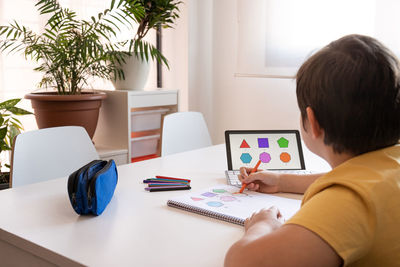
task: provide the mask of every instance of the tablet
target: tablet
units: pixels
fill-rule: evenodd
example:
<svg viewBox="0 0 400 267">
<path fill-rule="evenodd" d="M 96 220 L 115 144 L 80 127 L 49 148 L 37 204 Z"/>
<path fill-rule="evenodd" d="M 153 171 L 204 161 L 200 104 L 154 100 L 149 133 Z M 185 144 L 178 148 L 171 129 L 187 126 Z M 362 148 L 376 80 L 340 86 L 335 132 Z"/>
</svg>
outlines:
<svg viewBox="0 0 400 267">
<path fill-rule="evenodd" d="M 253 168 L 260 159 L 261 161 L 259 169 L 270 170 L 304 170 L 305 166 L 299 130 L 225 130 L 226 151 L 227 155 L 228 170 L 238 170 L 239 168 L 244 166 Z"/>
</svg>

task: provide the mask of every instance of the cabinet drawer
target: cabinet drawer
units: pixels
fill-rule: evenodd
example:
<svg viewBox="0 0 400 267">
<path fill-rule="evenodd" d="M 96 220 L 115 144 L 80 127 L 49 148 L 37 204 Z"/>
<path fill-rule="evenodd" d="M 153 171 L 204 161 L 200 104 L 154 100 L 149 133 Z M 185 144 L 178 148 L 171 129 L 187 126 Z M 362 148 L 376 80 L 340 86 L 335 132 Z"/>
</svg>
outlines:
<svg viewBox="0 0 400 267">
<path fill-rule="evenodd" d="M 162 115 L 163 115 L 169 111 L 169 109 L 165 108 L 161 109 L 157 109 L 140 111 L 133 111 L 131 114 L 131 132 L 135 132 L 153 130 L 161 128 Z"/>
<path fill-rule="evenodd" d="M 148 107 L 159 106 L 176 105 L 177 103 L 177 93 L 157 93 L 159 94 L 138 95 L 130 95 L 130 108 L 137 108 Z"/>
<path fill-rule="evenodd" d="M 160 135 L 153 135 L 151 136 L 146 136 L 142 137 L 134 138 L 131 139 L 131 157 L 134 158 L 143 156 L 156 154 L 157 152 L 158 143 L 160 139 Z"/>
</svg>

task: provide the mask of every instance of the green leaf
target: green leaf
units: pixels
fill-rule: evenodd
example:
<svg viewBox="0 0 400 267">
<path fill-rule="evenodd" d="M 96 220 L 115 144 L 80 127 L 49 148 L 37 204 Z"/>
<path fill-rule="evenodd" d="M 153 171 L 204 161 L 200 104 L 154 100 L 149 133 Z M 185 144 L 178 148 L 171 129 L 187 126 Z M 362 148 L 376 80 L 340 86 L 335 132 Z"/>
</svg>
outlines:
<svg viewBox="0 0 400 267">
<path fill-rule="evenodd" d="M 13 142 L 15 136 L 16 136 L 21 133 L 19 127 L 14 127 L 16 126 L 12 125 L 9 128 L 9 139 L 10 143 L 8 145 L 11 147 L 12 146 L 11 142 Z"/>
<path fill-rule="evenodd" d="M 10 123 L 16 127 L 22 130 L 23 129 L 22 124 L 17 118 L 13 117 L 11 117 Z"/>
<path fill-rule="evenodd" d="M 32 114 L 32 113 L 23 109 L 15 107 L 11 107 L 7 109 L 9 111 L 15 115 L 28 115 Z"/>
<path fill-rule="evenodd" d="M 21 99 L 19 98 L 15 99 L 11 99 L 0 103 L 0 110 L 4 109 L 8 109 L 15 106 L 15 105 L 21 101 Z"/>
<path fill-rule="evenodd" d="M 4 141 L 0 140 L 0 152 L 3 151 L 7 151 L 11 150 L 11 146 L 10 148 Z"/>
<path fill-rule="evenodd" d="M 8 127 L 6 126 L 1 128 L 0 129 L 0 140 L 2 140 L 6 137 L 7 133 L 7 129 Z"/>
</svg>

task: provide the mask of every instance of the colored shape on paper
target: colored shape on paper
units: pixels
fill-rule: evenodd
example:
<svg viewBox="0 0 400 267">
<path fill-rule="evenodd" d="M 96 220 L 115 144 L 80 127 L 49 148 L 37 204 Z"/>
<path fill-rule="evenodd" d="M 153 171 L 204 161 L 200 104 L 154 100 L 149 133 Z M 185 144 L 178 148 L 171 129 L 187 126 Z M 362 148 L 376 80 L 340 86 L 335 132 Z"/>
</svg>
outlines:
<svg viewBox="0 0 400 267">
<path fill-rule="evenodd" d="M 280 154 L 280 160 L 285 163 L 289 162 L 291 159 L 290 153 L 289 155 L 287 152 L 284 152 Z"/>
<path fill-rule="evenodd" d="M 250 148 L 250 147 L 244 138 L 240 146 L 240 148 Z"/>
<path fill-rule="evenodd" d="M 211 202 L 207 202 L 206 204 L 211 207 L 220 207 L 224 205 L 223 203 L 216 201 L 209 201 Z"/>
<path fill-rule="evenodd" d="M 281 138 L 277 140 L 277 142 L 280 148 L 288 148 L 289 140 L 285 139 L 287 138 L 282 137 Z"/>
<path fill-rule="evenodd" d="M 206 192 L 200 195 L 207 197 L 213 197 L 217 195 L 215 194 L 210 192 Z"/>
<path fill-rule="evenodd" d="M 235 193 L 231 193 L 235 195 L 235 197 L 247 197 L 248 195 L 249 194 L 242 192 L 244 193 L 236 192 Z"/>
<path fill-rule="evenodd" d="M 202 198 L 192 197 L 190 198 L 194 201 L 200 201 L 204 199 Z"/>
<path fill-rule="evenodd" d="M 223 193 L 228 192 L 224 189 L 213 189 L 212 191 L 215 193 Z"/>
<path fill-rule="evenodd" d="M 269 143 L 268 138 L 258 138 L 258 147 L 261 148 L 269 148 Z"/>
<path fill-rule="evenodd" d="M 252 156 L 248 153 L 242 153 L 241 157 L 240 158 L 242 162 L 246 164 L 246 163 L 250 163 L 252 159 Z"/>
<path fill-rule="evenodd" d="M 269 153 L 264 152 L 260 154 L 259 158 L 261 161 L 261 162 L 265 163 L 269 163 L 271 161 L 271 157 Z"/>
<path fill-rule="evenodd" d="M 236 198 L 232 196 L 221 196 L 220 199 L 225 202 L 231 202 L 236 200 Z"/>
</svg>

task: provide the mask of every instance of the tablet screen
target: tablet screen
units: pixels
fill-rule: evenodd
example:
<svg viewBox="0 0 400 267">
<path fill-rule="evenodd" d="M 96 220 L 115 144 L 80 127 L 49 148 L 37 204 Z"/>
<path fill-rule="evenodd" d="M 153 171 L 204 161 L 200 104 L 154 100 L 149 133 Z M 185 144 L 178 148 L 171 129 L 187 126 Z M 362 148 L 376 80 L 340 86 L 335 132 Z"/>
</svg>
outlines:
<svg viewBox="0 0 400 267">
<path fill-rule="evenodd" d="M 259 169 L 282 170 L 294 170 L 305 169 L 304 161 L 302 151 L 299 132 L 296 130 L 266 130 L 264 131 L 226 131 L 225 135 L 229 170 L 236 170 L 243 166 L 250 167 L 254 167 L 260 159 L 261 163 Z"/>
</svg>

